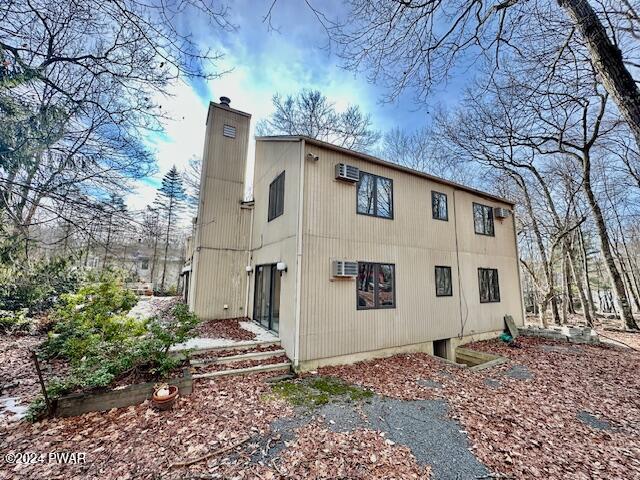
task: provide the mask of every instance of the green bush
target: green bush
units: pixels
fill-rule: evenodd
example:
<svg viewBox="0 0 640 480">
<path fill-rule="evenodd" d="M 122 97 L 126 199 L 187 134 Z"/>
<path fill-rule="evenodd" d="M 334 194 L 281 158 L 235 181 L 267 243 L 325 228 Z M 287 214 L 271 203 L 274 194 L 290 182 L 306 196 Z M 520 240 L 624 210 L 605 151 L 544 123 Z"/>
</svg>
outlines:
<svg viewBox="0 0 640 480">
<path fill-rule="evenodd" d="M 168 376 L 174 369 L 183 363 L 184 358 L 169 354 L 170 347 L 191 337 L 199 320 L 184 304 L 177 304 L 160 318 L 137 320 L 125 315 L 138 302 L 134 294 L 126 290 L 112 275 L 97 283 L 83 286 L 77 293 L 64 295 L 54 314 L 57 322 L 40 352 L 49 358 L 58 357 L 68 359 L 72 371 L 67 377 L 48 386 L 47 390 L 52 398 L 73 391 L 108 387 L 116 380 L 132 372 L 145 373 L 157 379 Z M 41 402 L 34 404 L 30 418 L 37 418 L 45 405 Z"/>
<path fill-rule="evenodd" d="M 133 337 L 141 337 L 146 331 L 144 323 L 125 315 L 138 301 L 134 293 L 124 288 L 115 275 L 109 273 L 104 275 L 99 282 L 85 285 L 79 289 L 77 293 L 62 295 L 60 302 L 53 315 L 56 322 L 43 349 L 49 357 L 62 356 L 73 363 L 109 345 L 123 343 Z"/>
<path fill-rule="evenodd" d="M 26 332 L 30 330 L 33 323 L 31 319 L 27 316 L 28 312 L 28 309 L 24 308 L 17 311 L 0 310 L 0 333 L 7 333 Z"/>
<path fill-rule="evenodd" d="M 55 259 L 30 262 L 0 263 L 0 310 L 4 310 L 16 312 L 26 308 L 29 316 L 40 313 L 52 307 L 61 294 L 73 291 L 77 288 L 81 278 L 81 274 L 72 264 L 73 259 L 67 258 L 55 258 Z"/>
</svg>

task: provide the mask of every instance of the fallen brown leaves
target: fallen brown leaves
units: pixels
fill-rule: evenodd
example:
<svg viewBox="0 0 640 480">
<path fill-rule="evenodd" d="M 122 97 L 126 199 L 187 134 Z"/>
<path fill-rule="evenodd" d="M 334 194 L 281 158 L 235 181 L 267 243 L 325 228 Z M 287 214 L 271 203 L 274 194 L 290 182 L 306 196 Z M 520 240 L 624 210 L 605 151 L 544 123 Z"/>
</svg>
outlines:
<svg viewBox="0 0 640 480">
<path fill-rule="evenodd" d="M 92 413 L 68 419 L 53 419 L 34 424 L 23 423 L 0 427 L 0 452 L 86 452 L 87 461 L 85 465 L 45 464 L 4 466 L 0 473 L 0 478 L 99 478 L 103 479 L 156 478 L 160 472 L 163 478 L 183 478 L 205 472 L 218 472 L 224 478 L 232 478 L 227 472 L 239 472 L 240 478 L 256 478 L 248 475 L 252 467 L 244 459 L 215 458 L 186 467 L 168 468 L 171 463 L 187 462 L 213 451 L 225 448 L 247 437 L 258 437 L 264 435 L 275 418 L 292 414 L 290 407 L 282 402 L 274 401 L 264 402 L 263 397 L 271 391 L 261 375 L 243 378 L 234 377 L 196 383 L 192 396 L 178 399 L 172 411 L 155 412 L 147 402 L 141 405 L 102 413 Z"/>
<path fill-rule="evenodd" d="M 19 397 L 23 402 L 28 403 L 40 390 L 34 364 L 30 360 L 30 351 L 36 348 L 43 340 L 44 336 L 14 335 L 0 335 L 0 390 L 3 395 L 8 395 Z"/>
<path fill-rule="evenodd" d="M 264 478 L 329 479 L 424 479 L 429 478 L 429 467 L 420 467 L 408 447 L 394 444 L 380 433 L 366 429 L 358 429 L 352 432 L 338 433 L 329 431 L 321 422 L 317 421 L 297 429 L 297 438 L 272 464 L 274 470 L 264 469 L 260 474 Z"/>
<path fill-rule="evenodd" d="M 443 366 L 435 359 L 422 354 L 404 355 L 356 365 L 321 369 L 321 373 L 337 375 L 348 381 L 367 386 L 382 394 L 404 399 L 435 397 L 445 398 L 452 406 L 452 415 L 460 420 L 469 435 L 474 453 L 490 469 L 520 479 L 546 478 L 551 479 L 640 478 L 640 377 L 637 373 L 640 362 L 640 354 L 631 350 L 553 342 L 534 338 L 519 338 L 520 348 L 511 348 L 499 341 L 481 342 L 467 347 L 509 357 L 513 361 L 491 369 L 475 372 Z M 610 423 L 612 430 L 597 430 L 577 419 L 579 412 L 587 412 Z M 525 366 L 533 375 L 533 379 L 521 380 L 504 375 L 515 363 Z M 418 378 L 429 378 L 444 384 L 442 389 L 430 389 L 413 385 Z M 497 387 L 490 386 L 484 381 L 490 378 L 499 382 Z"/>
<path fill-rule="evenodd" d="M 235 340 L 253 340 L 257 337 L 254 333 L 242 328 L 239 324 L 240 321 L 246 321 L 246 318 L 235 318 L 233 319 L 211 320 L 201 323 L 197 328 L 197 335 L 201 337 L 210 338 L 223 338 Z"/>
</svg>

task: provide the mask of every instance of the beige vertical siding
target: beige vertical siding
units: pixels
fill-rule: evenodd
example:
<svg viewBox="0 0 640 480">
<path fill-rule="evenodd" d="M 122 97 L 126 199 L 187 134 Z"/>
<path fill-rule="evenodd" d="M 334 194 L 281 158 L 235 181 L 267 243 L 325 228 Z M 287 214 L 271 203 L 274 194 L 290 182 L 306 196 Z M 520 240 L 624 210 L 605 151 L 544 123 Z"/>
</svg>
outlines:
<svg viewBox="0 0 640 480">
<path fill-rule="evenodd" d="M 209 109 L 204 151 L 198 214 L 194 242 L 193 268 L 189 299 L 191 308 L 203 319 L 245 317 L 245 294 L 247 277 L 245 267 L 247 260 L 251 212 L 242 206 L 250 116 L 212 103 Z M 224 125 L 235 126 L 236 138 L 225 137 L 222 133 Z"/>
<path fill-rule="evenodd" d="M 251 241 L 252 255 L 251 263 L 254 267 L 254 271 L 250 279 L 249 312 L 252 317 L 255 284 L 255 266 L 283 262 L 287 264 L 287 270 L 281 277 L 280 316 L 280 336 L 282 345 L 289 356 L 293 358 L 295 339 L 296 253 L 299 207 L 301 142 L 287 142 L 257 141 L 256 146 L 256 157 L 253 190 L 255 203 L 253 236 Z M 284 203 L 283 214 L 269 222 L 268 218 L 269 186 L 284 170 L 285 174 Z"/>
<path fill-rule="evenodd" d="M 523 323 L 517 253 L 514 235 L 514 216 L 502 220 L 494 219 L 495 237 L 476 234 L 474 228 L 472 206 L 474 202 L 493 207 L 505 207 L 498 202 L 482 199 L 465 191 L 456 191 L 456 224 L 458 232 L 462 300 L 462 313 L 465 324 L 464 335 L 479 333 L 503 328 L 503 317 L 508 314 L 513 316 L 519 324 Z M 494 268 L 498 270 L 500 294 L 500 303 L 480 303 L 478 285 L 478 268 Z"/>
<path fill-rule="evenodd" d="M 522 322 L 512 217 L 502 225 L 496 220 L 496 238 L 481 237 L 474 234 L 470 200 L 476 196 L 433 181 L 314 145 L 306 150 L 320 156 L 317 162 L 305 160 L 302 297 L 300 343 L 302 361 L 395 347 L 501 328 L 502 315 L 509 313 Z M 332 259 L 394 263 L 396 267 L 396 309 L 358 310 L 356 306 L 356 286 L 354 280 L 333 280 L 329 266 Z M 363 171 L 390 178 L 394 181 L 394 218 L 390 220 L 356 214 L 356 185 L 335 181 L 334 168 L 340 162 L 355 165 Z M 494 266 L 499 269 L 500 285 L 503 301 L 499 304 L 479 304 L 477 266 Z M 453 297 L 435 297 L 435 265 L 451 266 L 452 270 Z M 431 210 L 431 190 L 448 194 L 449 221 L 433 220 Z M 460 252 L 456 252 L 456 227 Z M 461 278 L 458 282 L 458 256 L 460 264 Z M 496 207 L 496 202 L 480 201 Z"/>
</svg>

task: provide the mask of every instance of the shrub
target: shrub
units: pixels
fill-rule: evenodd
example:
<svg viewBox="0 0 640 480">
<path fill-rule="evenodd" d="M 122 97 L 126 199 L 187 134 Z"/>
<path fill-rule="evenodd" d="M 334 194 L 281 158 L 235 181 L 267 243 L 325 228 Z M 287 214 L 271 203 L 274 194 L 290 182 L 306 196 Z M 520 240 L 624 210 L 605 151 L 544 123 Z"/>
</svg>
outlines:
<svg viewBox="0 0 640 480">
<path fill-rule="evenodd" d="M 77 293 L 63 295 L 59 305 L 53 314 L 56 323 L 44 347 L 47 356 L 61 356 L 68 359 L 73 363 L 92 353 L 100 350 L 104 343 L 111 344 L 121 343 L 130 338 L 143 335 L 146 331 L 145 324 L 125 315 L 138 302 L 135 294 L 124 288 L 115 275 L 107 273 L 98 282 L 85 285 L 79 289 Z"/>
<path fill-rule="evenodd" d="M 0 333 L 9 333 L 26 332 L 30 330 L 33 323 L 31 319 L 27 316 L 28 312 L 28 309 L 24 308 L 17 311 L 0 310 Z"/>
<path fill-rule="evenodd" d="M 77 288 L 81 277 L 80 273 L 72 264 L 72 258 L 56 258 L 55 259 L 32 262 L 17 262 L 13 264 L 0 263 L 0 310 L 16 311 L 27 308 L 29 316 L 44 311 L 53 306 L 61 294 L 73 291 Z"/>
<path fill-rule="evenodd" d="M 178 356 L 169 354 L 170 347 L 191 337 L 199 319 L 183 304 L 176 304 L 166 316 L 144 320 L 137 320 L 125 315 L 137 302 L 135 295 L 125 289 L 114 276 L 103 278 L 101 282 L 83 286 L 77 293 L 64 295 L 55 313 L 57 323 L 40 351 L 47 357 L 62 357 L 69 361 L 72 373 L 64 379 L 48 386 L 47 390 L 51 398 L 76 390 L 86 390 L 105 387 L 131 372 L 145 372 L 157 379 L 168 375 L 185 360 Z M 36 419 L 45 404 L 34 402 L 33 411 L 29 416 Z"/>
</svg>

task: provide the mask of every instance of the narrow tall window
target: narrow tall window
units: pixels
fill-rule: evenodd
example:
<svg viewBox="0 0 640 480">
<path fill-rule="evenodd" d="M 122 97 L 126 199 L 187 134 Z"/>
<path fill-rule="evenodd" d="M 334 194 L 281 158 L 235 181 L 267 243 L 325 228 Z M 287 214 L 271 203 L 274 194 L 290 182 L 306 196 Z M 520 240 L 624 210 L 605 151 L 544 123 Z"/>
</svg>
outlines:
<svg viewBox="0 0 640 480">
<path fill-rule="evenodd" d="M 452 286 L 451 271 L 451 267 L 445 266 L 435 266 L 435 274 L 436 296 L 440 297 L 443 296 L 452 296 Z"/>
<path fill-rule="evenodd" d="M 268 222 L 282 215 L 284 210 L 284 197 L 285 175 L 284 171 L 269 185 Z"/>
<path fill-rule="evenodd" d="M 448 221 L 448 214 L 447 195 L 443 193 L 432 191 L 432 215 L 433 219 Z"/>
<path fill-rule="evenodd" d="M 372 309 L 395 308 L 395 265 L 391 264 L 370 263 L 358 262 L 357 291 L 357 309 Z"/>
<path fill-rule="evenodd" d="M 357 188 L 357 213 L 367 215 L 385 218 L 393 218 L 393 180 L 364 172 L 360 172 L 360 178 Z"/>
<path fill-rule="evenodd" d="M 500 302 L 500 296 L 498 274 L 498 269 L 480 268 L 478 270 L 480 301 L 482 303 L 487 303 Z"/>
<path fill-rule="evenodd" d="M 494 227 L 493 208 L 488 206 L 476 203 L 473 203 L 473 207 L 474 229 L 476 234 L 494 236 Z"/>
</svg>

